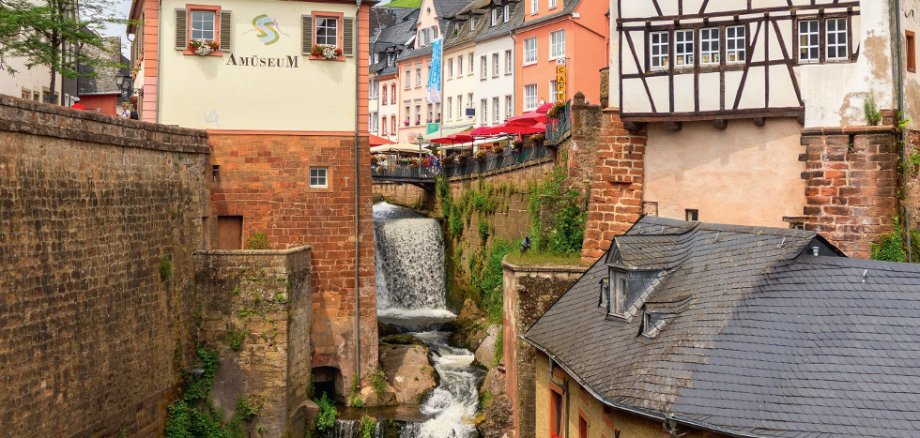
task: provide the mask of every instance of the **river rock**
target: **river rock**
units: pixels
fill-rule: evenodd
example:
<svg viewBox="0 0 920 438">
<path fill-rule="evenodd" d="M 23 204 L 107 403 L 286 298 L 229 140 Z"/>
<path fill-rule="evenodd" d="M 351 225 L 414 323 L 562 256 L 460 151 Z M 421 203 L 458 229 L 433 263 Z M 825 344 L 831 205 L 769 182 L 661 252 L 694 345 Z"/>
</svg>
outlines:
<svg viewBox="0 0 920 438">
<path fill-rule="evenodd" d="M 504 366 L 500 365 L 490 369 L 486 375 L 480 387 L 480 393 L 482 394 L 489 393 L 495 396 L 506 393 L 506 373 Z"/>
<path fill-rule="evenodd" d="M 512 428 L 513 424 L 512 413 L 512 406 L 509 398 L 504 393 L 495 397 L 492 402 L 482 415 L 483 420 L 477 425 L 477 428 L 483 438 L 500 438 L 512 436 Z"/>
<path fill-rule="evenodd" d="M 428 348 L 423 345 L 404 345 L 380 344 L 380 365 L 387 377 L 395 397 L 396 402 L 402 404 L 420 404 L 423 397 L 436 387 L 437 383 L 435 371 L 429 360 Z"/>
<path fill-rule="evenodd" d="M 455 330 L 451 338 L 451 344 L 460 347 L 473 351 L 477 350 L 482 340 L 486 337 L 485 324 L 485 315 L 472 300 L 467 299 L 464 304 L 454 323 Z"/>
<path fill-rule="evenodd" d="M 502 327 L 497 325 L 493 325 L 488 328 L 486 337 L 475 351 L 475 357 L 478 362 L 489 368 L 493 368 L 499 362 L 496 359 L 496 355 L 501 353 L 496 353 L 496 344 L 500 331 Z"/>
</svg>

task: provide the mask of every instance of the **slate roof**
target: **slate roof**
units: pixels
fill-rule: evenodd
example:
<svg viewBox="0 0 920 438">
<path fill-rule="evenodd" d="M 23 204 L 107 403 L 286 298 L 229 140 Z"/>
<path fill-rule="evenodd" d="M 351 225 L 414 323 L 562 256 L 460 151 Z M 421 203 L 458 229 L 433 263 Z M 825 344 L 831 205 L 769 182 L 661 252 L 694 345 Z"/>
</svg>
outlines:
<svg viewBox="0 0 920 438">
<path fill-rule="evenodd" d="M 419 13 L 419 9 L 405 8 L 388 8 L 384 6 L 379 6 L 371 9 L 378 15 L 377 22 L 380 28 L 372 29 L 371 49 L 377 54 L 388 50 L 395 50 L 398 54 L 410 49 L 405 44 L 415 35 L 415 26 Z M 386 66 L 386 59 L 382 58 L 379 62 L 371 65 L 368 70 L 381 76 L 397 72 L 396 62 L 391 66 Z"/>
<path fill-rule="evenodd" d="M 737 436 L 791 437 L 920 437 L 920 266 L 843 258 L 819 236 L 805 231 L 692 223 L 645 217 L 613 245 L 610 260 L 652 274 L 653 282 L 630 282 L 629 305 L 639 310 L 630 321 L 607 315 L 598 307 L 599 281 L 607 275 L 607 258 L 599 260 L 523 337 L 550 356 L 592 394 L 609 405 L 658 419 L 672 417 L 676 422 Z M 643 301 L 650 311 L 663 312 L 665 316 L 654 321 L 653 337 L 641 336 Z M 821 256 L 810 255 L 811 246 L 820 246 Z"/>
<path fill-rule="evenodd" d="M 531 21 L 522 24 L 520 27 L 525 28 L 542 24 L 560 17 L 568 15 L 575 11 L 582 0 L 563 0 L 563 6 L 559 11 Z M 591 2 L 596 0 L 587 0 Z"/>
<path fill-rule="evenodd" d="M 478 33 L 475 39 L 478 42 L 486 41 L 501 36 L 506 36 L 513 31 L 523 23 L 524 15 L 524 7 L 525 3 L 521 1 L 513 1 L 505 0 L 502 4 L 508 3 L 511 7 L 511 19 L 507 22 L 502 22 L 495 26 L 490 26 L 486 25 L 485 29 Z M 488 17 L 484 21 L 488 22 Z"/>
<path fill-rule="evenodd" d="M 81 74 L 88 75 L 77 79 L 78 96 L 122 94 L 118 84 L 118 76 L 130 74 L 129 66 L 131 62 L 121 53 L 121 38 L 116 36 L 104 37 L 108 47 L 107 51 L 91 46 L 87 46 L 82 49 L 89 52 L 89 56 L 106 61 L 108 65 L 94 66 L 83 64 L 79 66 Z"/>
</svg>

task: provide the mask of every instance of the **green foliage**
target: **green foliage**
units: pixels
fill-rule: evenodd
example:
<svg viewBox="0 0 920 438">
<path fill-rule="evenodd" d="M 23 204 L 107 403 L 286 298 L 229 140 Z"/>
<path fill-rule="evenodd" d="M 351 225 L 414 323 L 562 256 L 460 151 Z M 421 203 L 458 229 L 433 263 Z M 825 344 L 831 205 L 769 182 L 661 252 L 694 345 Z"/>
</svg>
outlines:
<svg viewBox="0 0 920 438">
<path fill-rule="evenodd" d="M 371 376 L 371 380 L 372 386 L 375 392 L 378 396 L 382 398 L 385 394 L 388 383 L 387 377 L 383 370 L 378 368 Z"/>
<path fill-rule="evenodd" d="M 359 397 L 360 383 L 357 376 L 353 376 L 350 392 L 347 401 L 347 405 L 354 408 L 363 408 L 363 400 Z"/>
<path fill-rule="evenodd" d="M 250 332 L 248 330 L 242 329 L 235 329 L 235 328 L 228 331 L 226 336 L 226 340 L 231 350 L 237 352 L 241 351 L 245 340 L 249 336 Z"/>
<path fill-rule="evenodd" d="M 247 240 L 246 244 L 246 248 L 250 250 L 264 250 L 269 249 L 269 244 L 267 235 L 263 233 L 253 233 Z"/>
<path fill-rule="evenodd" d="M 276 293 L 274 297 L 274 301 L 279 304 L 285 304 L 287 303 L 287 299 L 286 294 L 278 292 L 280 293 Z"/>
<path fill-rule="evenodd" d="M 198 379 L 190 382 L 179 400 L 169 406 L 165 434 L 167 438 L 242 438 L 245 436 L 241 423 L 252 421 L 261 408 L 261 403 L 251 403 L 244 397 L 238 401 L 236 412 L 228 424 L 223 423 L 220 413 L 214 407 L 209 398 L 214 382 L 214 377 L 218 364 L 218 354 L 214 351 L 209 351 L 199 347 L 195 352 L 202 364 L 203 373 Z"/>
<path fill-rule="evenodd" d="M 894 231 L 881 237 L 880 241 L 872 244 L 871 249 L 871 259 L 876 260 L 894 262 L 907 262 L 908 260 L 905 238 L 905 231 L 900 222 L 899 218 L 894 218 Z M 911 246 L 913 259 L 917 261 L 920 254 L 920 231 L 910 230 L 911 236 Z"/>
<path fill-rule="evenodd" d="M 493 396 L 492 392 L 488 390 L 485 390 L 480 393 L 479 402 L 480 406 L 480 410 L 484 410 L 488 409 L 491 405 L 493 401 Z"/>
<path fill-rule="evenodd" d="M 170 255 L 165 255 L 161 257 L 159 264 L 159 273 L 161 281 L 166 281 L 170 279 L 172 275 L 173 271 L 173 267 L 172 260 Z"/>
<path fill-rule="evenodd" d="M 418 9 L 421 4 L 421 0 L 393 0 L 385 6 L 387 7 L 392 8 L 409 8 Z"/>
<path fill-rule="evenodd" d="M 504 241 L 494 241 L 492 245 L 487 246 L 482 257 L 475 256 L 471 257 L 471 262 L 475 260 L 475 263 L 471 263 L 471 283 L 479 293 L 479 307 L 486 312 L 488 320 L 493 323 L 500 323 L 503 318 L 503 269 L 502 262 L 504 258 L 514 247 L 511 243 Z"/>
<path fill-rule="evenodd" d="M 496 340 L 494 348 L 495 348 L 495 357 L 493 358 L 494 362 L 493 365 L 497 365 L 502 362 L 503 356 L 503 343 L 504 331 L 500 327 L 498 331 Z"/>
<path fill-rule="evenodd" d="M 319 431 L 331 431 L 334 427 L 338 412 L 332 402 L 328 398 L 324 392 L 319 399 L 315 400 L 320 409 L 319 415 L 316 420 L 316 426 Z"/>
<path fill-rule="evenodd" d="M 582 245 L 587 214 L 584 199 L 580 192 L 573 190 L 564 190 L 563 185 L 566 175 L 565 168 L 557 167 L 543 182 L 532 185 L 528 205 L 528 209 L 531 219 L 531 250 L 535 252 L 564 256 L 580 253 Z M 559 208 L 554 218 L 555 226 L 545 231 L 541 217 L 544 202 L 558 202 Z"/>
<path fill-rule="evenodd" d="M 365 415 L 361 419 L 361 438 L 373 438 L 377 422 L 375 418 Z"/>
<path fill-rule="evenodd" d="M 462 215 L 462 212 L 455 207 L 452 207 L 450 213 L 448 220 L 448 230 L 450 236 L 456 239 L 461 237 L 463 232 L 464 227 Z"/>
<path fill-rule="evenodd" d="M 484 215 L 480 214 L 478 218 L 478 229 L 481 245 L 486 245 L 492 231 L 492 225 Z"/>
<path fill-rule="evenodd" d="M 877 104 L 875 100 L 874 95 L 870 94 L 866 98 L 864 102 L 864 114 L 867 124 L 871 126 L 876 126 L 880 124 L 882 120 L 882 116 L 880 112 Z"/>
</svg>

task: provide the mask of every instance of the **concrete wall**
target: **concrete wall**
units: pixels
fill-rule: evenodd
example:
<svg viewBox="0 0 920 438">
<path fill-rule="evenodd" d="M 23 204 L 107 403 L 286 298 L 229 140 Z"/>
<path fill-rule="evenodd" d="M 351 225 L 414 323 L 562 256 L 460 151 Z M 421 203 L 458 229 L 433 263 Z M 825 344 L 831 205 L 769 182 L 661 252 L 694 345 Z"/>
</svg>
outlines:
<svg viewBox="0 0 920 438">
<path fill-rule="evenodd" d="M 506 368 L 506 392 L 511 400 L 515 435 L 520 438 L 535 438 L 535 422 L 540 413 L 536 408 L 535 387 L 537 372 L 535 365 L 536 350 L 529 344 L 520 340 L 518 336 L 524 333 L 585 273 L 587 267 L 541 266 L 519 266 L 505 261 L 503 283 L 504 294 L 503 349 L 503 362 Z"/>
<path fill-rule="evenodd" d="M 764 127 L 758 127 L 749 121 L 732 122 L 725 130 L 714 129 L 710 123 L 684 123 L 680 131 L 670 131 L 660 124 L 649 125 L 645 159 L 645 187 L 643 202 L 657 204 L 657 214 L 662 217 L 684 220 L 686 209 L 699 210 L 699 219 L 706 222 L 787 228 L 788 224 L 782 218 L 800 216 L 805 203 L 804 193 L 805 183 L 800 176 L 806 165 L 797 159 L 804 150 L 800 143 L 801 126 L 794 119 L 770 119 Z"/>
<path fill-rule="evenodd" d="M 535 438 L 550 438 L 550 395 L 552 391 L 562 394 L 566 404 L 563 411 L 567 419 L 564 424 L 568 431 L 567 437 L 582 438 L 579 434 L 579 422 L 582 418 L 587 424 L 587 435 L 583 438 L 672 438 L 673 436 L 664 429 L 661 421 L 635 415 L 607 407 L 583 388 L 570 376 L 557 366 L 553 368 L 554 380 L 550 380 L 549 358 L 541 352 L 537 352 L 534 359 L 536 395 L 535 411 L 536 415 L 536 431 Z M 721 438 L 725 436 L 716 433 L 679 427 L 679 436 L 687 438 Z"/>
<path fill-rule="evenodd" d="M 0 421 L 5 436 L 115 436 L 122 432 L 135 436 L 161 436 L 166 416 L 165 409 L 182 374 L 182 361 L 173 363 L 194 347 L 192 321 L 195 264 L 192 254 L 206 245 L 203 218 L 208 218 L 208 148 L 204 132 L 147 124 L 0 97 L 0 291 Z"/>
<path fill-rule="evenodd" d="M 355 300 L 360 295 L 361 345 L 361 362 L 365 377 L 377 367 L 377 336 L 370 164 L 369 154 L 360 154 L 361 164 L 359 203 L 360 233 L 355 235 L 355 191 L 353 136 L 219 135 L 213 134 L 210 141 L 214 152 L 213 163 L 220 166 L 220 174 L 212 192 L 212 199 L 215 216 L 243 216 L 243 243 L 254 233 L 265 233 L 271 248 L 280 249 L 308 245 L 312 247 L 313 354 L 313 367 L 334 367 L 341 371 L 344 382 L 349 382 L 355 371 Z M 329 188 L 309 188 L 310 166 L 328 168 Z M 360 283 L 356 289 L 354 274 L 356 238 L 360 243 Z M 360 150 L 367 151 L 367 139 L 362 139 Z"/>
<path fill-rule="evenodd" d="M 198 294 L 203 308 L 200 341 L 219 352 L 219 364 L 212 393 L 214 404 L 228 418 L 232 416 L 240 399 L 245 397 L 250 404 L 263 406 L 255 418 L 248 426 L 254 431 L 261 428 L 266 437 L 303 437 L 306 420 L 306 406 L 311 373 L 310 304 L 310 278 L 311 252 L 309 246 L 280 251 L 211 251 L 196 254 Z"/>
</svg>

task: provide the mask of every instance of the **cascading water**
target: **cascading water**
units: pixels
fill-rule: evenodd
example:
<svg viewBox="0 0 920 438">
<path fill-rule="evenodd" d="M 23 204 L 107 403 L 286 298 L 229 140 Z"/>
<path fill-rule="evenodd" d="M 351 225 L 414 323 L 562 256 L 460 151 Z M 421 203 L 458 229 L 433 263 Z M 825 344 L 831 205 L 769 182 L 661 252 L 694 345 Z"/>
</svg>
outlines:
<svg viewBox="0 0 920 438">
<path fill-rule="evenodd" d="M 402 430 L 400 438 L 469 438 L 475 436 L 476 430 L 472 421 L 478 408 L 478 385 L 483 376 L 481 370 L 473 366 L 474 354 L 468 350 L 451 347 L 448 342 L 451 333 L 438 330 L 440 324 L 456 316 L 446 309 L 444 263 L 444 244 L 440 226 L 436 221 L 419 215 L 407 209 L 380 202 L 374 206 L 378 308 L 378 317 L 381 321 L 403 328 L 428 346 L 435 369 L 440 377 L 440 384 L 427 398 L 421 406 L 421 412 L 429 418 L 425 421 L 407 424 Z"/>
<path fill-rule="evenodd" d="M 336 422 L 332 431 L 326 438 L 364 438 L 364 425 L 361 419 L 346 420 L 338 419 Z M 371 438 L 378 438 L 383 437 L 381 423 L 376 422 L 371 433 Z"/>
</svg>

